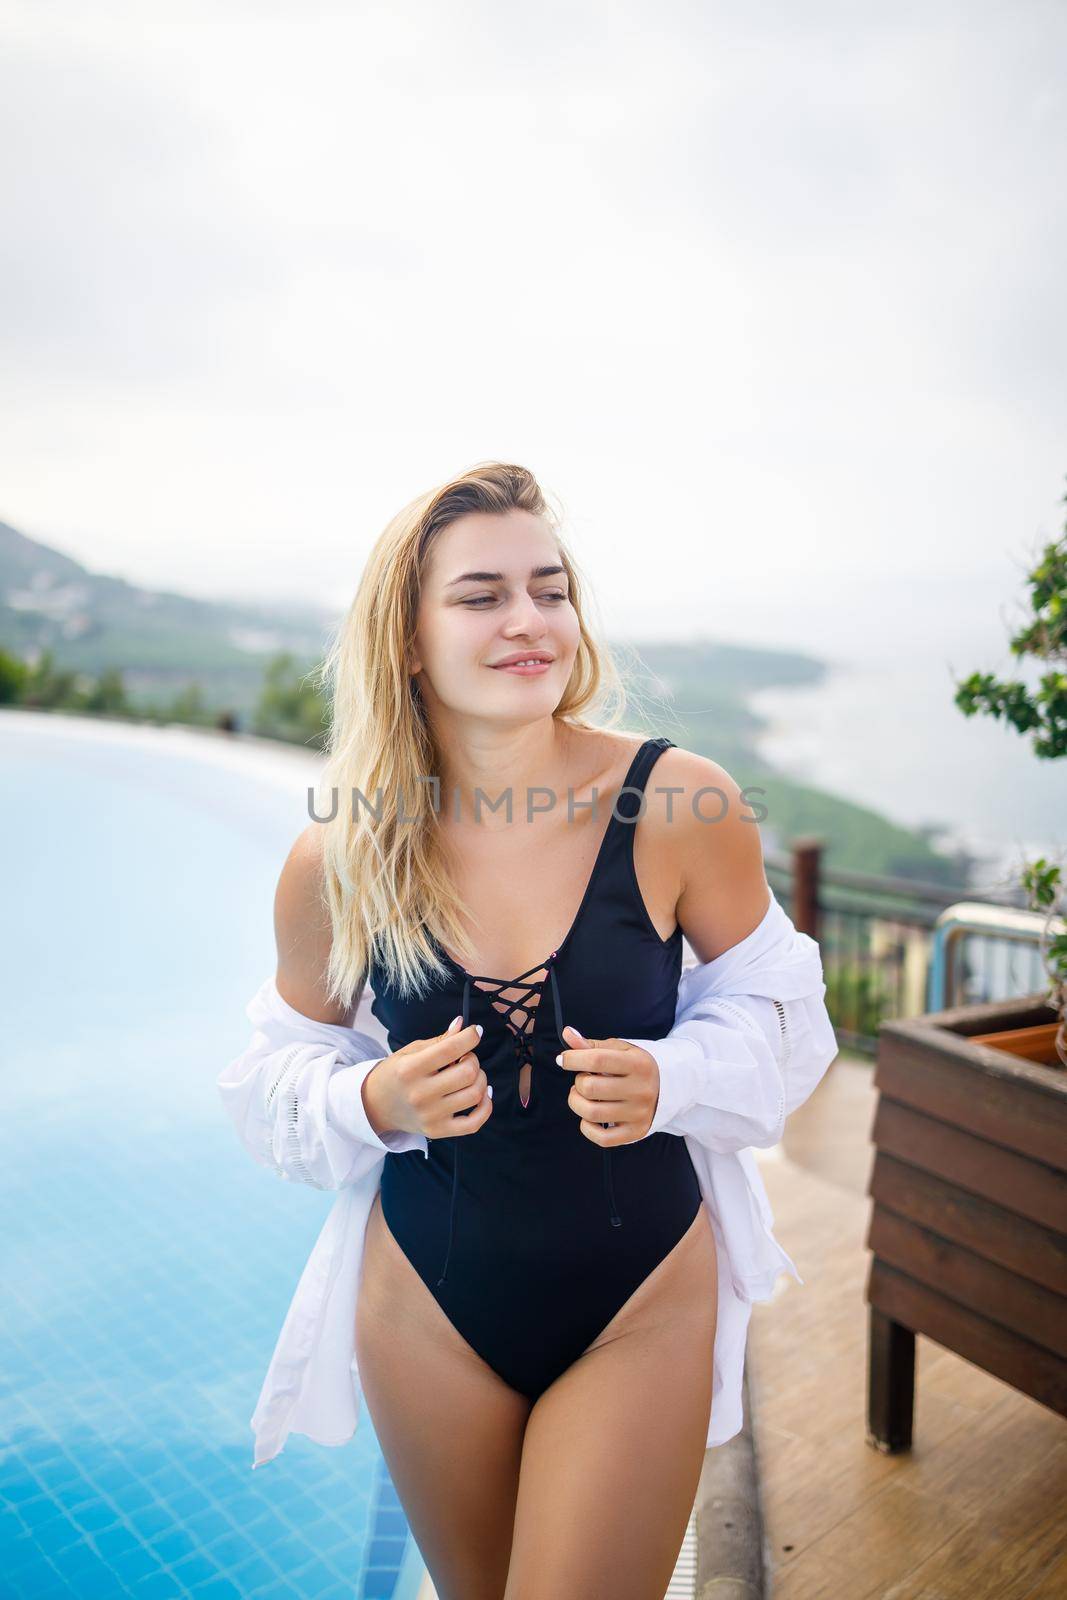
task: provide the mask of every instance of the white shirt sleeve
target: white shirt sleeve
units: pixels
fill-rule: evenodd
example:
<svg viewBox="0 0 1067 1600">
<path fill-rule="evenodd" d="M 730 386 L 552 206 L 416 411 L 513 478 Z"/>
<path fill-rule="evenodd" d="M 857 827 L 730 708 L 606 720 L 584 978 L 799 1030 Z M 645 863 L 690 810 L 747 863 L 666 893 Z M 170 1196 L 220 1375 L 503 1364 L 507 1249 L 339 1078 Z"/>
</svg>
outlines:
<svg viewBox="0 0 1067 1600">
<path fill-rule="evenodd" d="M 798 932 L 774 898 L 757 930 L 714 961 L 694 966 L 682 975 L 674 1027 L 664 1040 L 628 1039 L 656 1059 L 661 1081 L 657 1108 L 646 1138 L 659 1131 L 691 1136 L 712 1152 L 728 1153 L 751 1147 L 769 1147 L 781 1139 L 786 1117 L 808 1098 L 837 1054 L 838 1045 L 826 1007 L 821 958 L 815 941 Z"/>
<path fill-rule="evenodd" d="M 257 1162 L 273 1169 L 280 1177 L 324 1189 L 339 1189 L 359 1180 L 389 1153 L 420 1149 L 426 1156 L 429 1144 L 424 1135 L 395 1131 L 379 1136 L 372 1128 L 362 1100 L 363 1081 L 387 1054 L 378 1041 L 353 1029 L 304 1017 L 281 997 L 273 977 L 266 980 L 245 1010 L 255 1030 L 247 1048 L 227 1065 L 217 1080 L 221 1098 L 246 1148 Z"/>
</svg>

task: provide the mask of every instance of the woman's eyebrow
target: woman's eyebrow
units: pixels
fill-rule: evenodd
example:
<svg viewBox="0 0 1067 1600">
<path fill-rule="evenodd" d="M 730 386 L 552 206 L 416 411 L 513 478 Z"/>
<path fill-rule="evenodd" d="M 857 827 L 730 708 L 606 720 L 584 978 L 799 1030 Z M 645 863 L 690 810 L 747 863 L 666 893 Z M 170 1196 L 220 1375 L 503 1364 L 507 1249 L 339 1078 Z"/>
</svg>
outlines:
<svg viewBox="0 0 1067 1600">
<path fill-rule="evenodd" d="M 462 574 L 448 582 L 445 586 L 447 588 L 466 581 L 485 582 L 494 582 L 503 581 L 505 576 L 502 572 L 476 571 L 470 571 Z M 546 565 L 533 568 L 530 573 L 530 579 L 565 574 L 566 568 L 561 565 Z"/>
</svg>

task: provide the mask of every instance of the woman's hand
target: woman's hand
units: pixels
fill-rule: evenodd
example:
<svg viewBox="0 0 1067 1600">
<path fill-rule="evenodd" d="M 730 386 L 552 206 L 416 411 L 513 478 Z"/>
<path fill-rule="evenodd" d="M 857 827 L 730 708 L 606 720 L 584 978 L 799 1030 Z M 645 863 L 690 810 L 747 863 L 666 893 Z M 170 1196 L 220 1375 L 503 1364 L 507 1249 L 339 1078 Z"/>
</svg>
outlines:
<svg viewBox="0 0 1067 1600">
<path fill-rule="evenodd" d="M 659 1066 L 647 1051 L 618 1038 L 588 1040 L 570 1025 L 562 1030 L 572 1035 L 575 1043 L 557 1057 L 558 1064 L 576 1074 L 568 1096 L 569 1107 L 579 1116 L 581 1132 L 594 1143 L 609 1147 L 633 1142 L 646 1136 L 655 1114 L 659 1093 Z"/>
<path fill-rule="evenodd" d="M 461 1017 L 457 1017 L 446 1032 L 428 1040 L 414 1040 L 378 1063 L 363 1081 L 363 1102 L 372 1127 L 379 1136 L 388 1131 L 403 1131 L 435 1138 L 462 1136 L 478 1131 L 492 1112 L 492 1093 L 474 1050 L 482 1031 L 477 1024 L 460 1029 Z"/>
</svg>

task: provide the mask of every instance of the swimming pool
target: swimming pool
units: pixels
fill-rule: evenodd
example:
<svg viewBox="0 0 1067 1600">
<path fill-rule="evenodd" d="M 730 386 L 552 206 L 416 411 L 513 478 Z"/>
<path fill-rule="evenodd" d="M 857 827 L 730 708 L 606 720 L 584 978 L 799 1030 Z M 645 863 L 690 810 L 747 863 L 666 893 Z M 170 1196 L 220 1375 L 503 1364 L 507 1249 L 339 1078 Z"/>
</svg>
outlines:
<svg viewBox="0 0 1067 1600">
<path fill-rule="evenodd" d="M 288 848 L 306 821 L 306 788 L 319 766 L 313 755 L 167 730 L 8 710 L 0 713 L 4 909 L 0 954 L 5 1000 L 0 1042 L 9 1133 L 0 1172 L 5 1244 L 0 1376 L 0 1567 L 9 1596 L 282 1597 L 414 1600 L 424 1570 L 366 1414 L 350 1445 L 328 1450 L 294 1434 L 282 1456 L 253 1473 L 250 1415 L 296 1281 L 334 1196 L 281 1181 L 249 1160 L 224 1114 L 214 1080 L 251 1033 L 243 1005 L 274 965 L 272 910 L 275 881 Z"/>
</svg>

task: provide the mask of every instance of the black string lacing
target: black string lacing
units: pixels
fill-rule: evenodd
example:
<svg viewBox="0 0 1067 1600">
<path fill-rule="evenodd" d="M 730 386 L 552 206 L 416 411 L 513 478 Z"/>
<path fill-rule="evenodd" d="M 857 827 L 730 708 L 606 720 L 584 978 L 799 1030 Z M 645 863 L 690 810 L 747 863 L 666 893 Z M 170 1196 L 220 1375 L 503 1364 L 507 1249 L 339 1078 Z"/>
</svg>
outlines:
<svg viewBox="0 0 1067 1600">
<path fill-rule="evenodd" d="M 450 1206 L 448 1243 L 441 1275 L 437 1282 L 438 1288 L 444 1283 L 452 1246 L 458 1184 L 458 1149 L 461 1139 L 455 1136 L 452 1141 L 453 1147 L 453 1176 Z M 464 983 L 462 1002 L 462 1024 L 464 1028 L 469 1025 L 469 1003 L 471 977 L 467 976 Z"/>
<path fill-rule="evenodd" d="M 527 1061 L 533 1067 L 531 1036 L 527 1029 L 531 1013 L 529 999 L 536 993 L 540 1004 L 545 982 L 549 984 L 552 995 L 556 1032 L 562 1049 L 570 1048 L 562 1036 L 562 1009 L 554 963 L 559 952 L 553 950 L 548 960 L 508 981 L 471 974 L 465 974 L 462 1004 L 462 1026 L 469 1026 L 470 986 L 472 982 L 491 985 L 498 991 L 520 989 L 520 1000 L 505 1002 L 503 1012 L 494 999 L 494 1009 L 499 1011 L 513 1036 L 519 1072 Z M 458 1155 L 462 1136 L 453 1137 L 453 1174 L 450 1206 L 448 1243 L 441 1275 L 437 1281 L 438 1288 L 445 1283 L 453 1241 L 458 1189 Z M 615 1198 L 611 1166 L 611 1149 L 602 1148 L 604 1186 L 610 1224 L 615 1228 L 622 1225 Z M 521 982 L 532 973 L 544 969 L 547 977 L 527 984 Z M 512 1019 L 515 1010 L 522 1010 L 525 1014 L 523 1024 L 516 1026 Z"/>
</svg>

